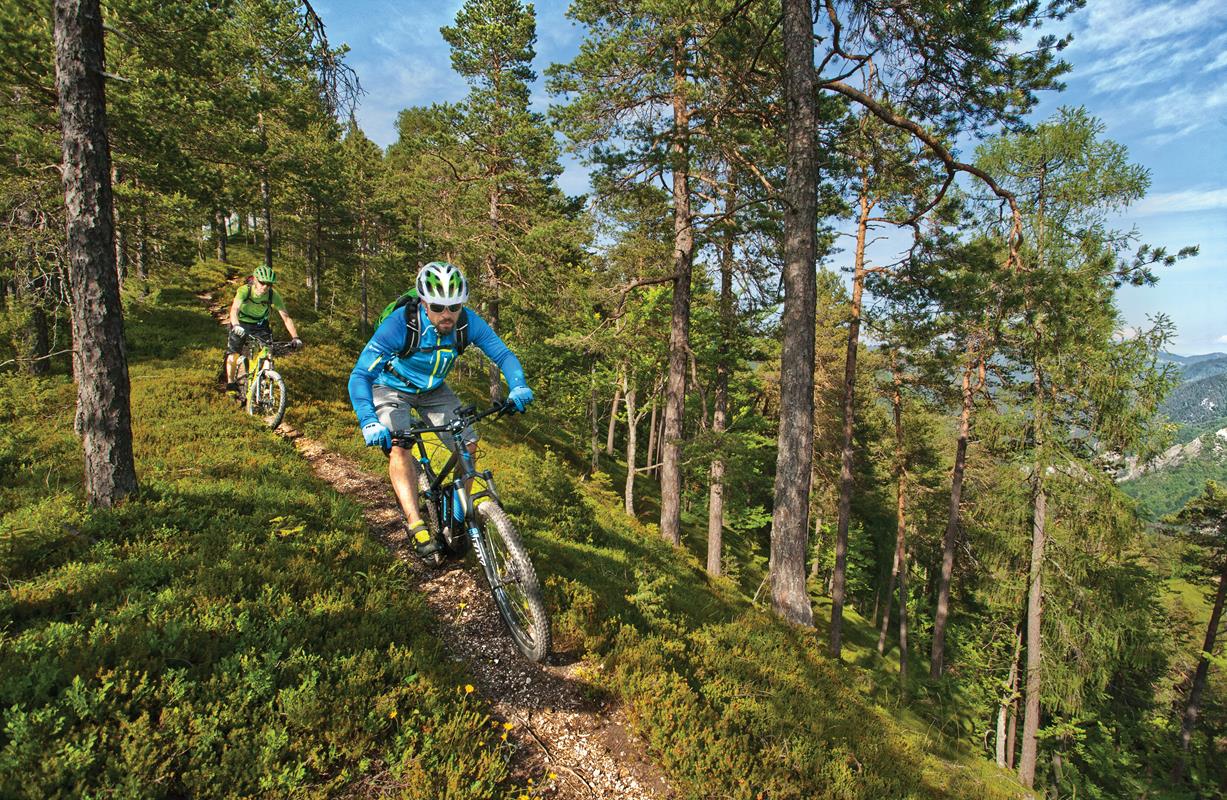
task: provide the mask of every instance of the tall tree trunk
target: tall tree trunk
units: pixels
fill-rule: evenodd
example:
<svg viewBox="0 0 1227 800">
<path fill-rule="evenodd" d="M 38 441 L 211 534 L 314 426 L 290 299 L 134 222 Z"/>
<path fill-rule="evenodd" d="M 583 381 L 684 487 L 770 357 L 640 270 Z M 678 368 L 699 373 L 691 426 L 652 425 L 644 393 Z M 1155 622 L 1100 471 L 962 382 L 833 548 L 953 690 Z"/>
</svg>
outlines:
<svg viewBox="0 0 1227 800">
<path fill-rule="evenodd" d="M 1044 476 L 1045 466 L 1042 459 L 1036 459 L 1033 483 L 1033 525 L 1026 628 L 1026 697 L 1019 774 L 1021 782 L 1029 789 L 1033 787 L 1037 761 L 1037 739 L 1041 709 L 1040 705 L 1042 684 L 1042 622 L 1043 608 L 1042 575 L 1046 542 L 1046 506 L 1047 500 Z"/>
<path fill-rule="evenodd" d="M 674 220 L 674 239 L 673 258 L 674 276 L 667 379 L 661 466 L 661 510 L 660 529 L 662 537 L 676 545 L 681 545 L 681 508 L 682 482 L 680 456 L 685 400 L 687 359 L 689 352 L 689 331 L 694 240 L 689 183 L 689 109 L 687 105 L 687 40 L 680 34 L 674 44 L 673 140 L 671 146 L 671 161 Z"/>
<path fill-rule="evenodd" d="M 972 371 L 977 370 L 981 374 L 977 385 L 983 385 L 984 360 L 982 355 L 966 365 L 962 381 L 962 405 L 960 414 L 955 457 L 951 481 L 951 490 L 948 519 L 943 539 L 942 565 L 934 624 L 930 666 L 930 676 L 934 681 L 941 677 L 944 669 L 945 632 L 949 614 L 949 603 L 955 551 L 960 524 L 961 500 L 971 419 L 974 403 L 975 388 L 972 384 Z M 969 343 L 968 352 L 970 357 L 974 346 Z"/>
<path fill-rule="evenodd" d="M 1227 594 L 1227 560 L 1225 558 L 1219 580 L 1219 584 L 1213 609 L 1183 716 L 1181 730 L 1181 755 L 1175 762 L 1172 772 L 1172 781 L 1178 781 L 1182 779 L 1185 758 L 1190 748 L 1192 734 L 1199 714 L 1202 695 L 1206 684 L 1209 665 L 1209 657 L 1214 651 L 1218 631 Z"/>
<path fill-rule="evenodd" d="M 271 190 L 269 172 L 267 162 L 259 164 L 260 186 L 265 238 L 264 243 L 264 265 L 271 269 L 273 265 L 273 240 L 274 240 L 272 219 Z M 267 155 L 267 134 L 262 111 L 257 113 L 257 124 L 263 153 Z"/>
<path fill-rule="evenodd" d="M 113 226 L 115 246 L 115 259 L 118 284 L 121 292 L 127 277 L 127 262 L 123 228 L 120 223 L 120 212 L 117 202 L 113 209 Z M 113 163 L 111 168 L 112 188 L 112 195 L 114 199 L 115 187 L 119 185 L 122 178 L 122 173 L 118 166 Z"/>
<path fill-rule="evenodd" d="M 626 461 L 627 469 L 624 494 L 624 501 L 625 511 L 628 516 L 634 517 L 634 489 L 637 437 L 637 430 L 636 387 L 634 383 L 628 382 L 625 394 L 627 421 Z"/>
<path fill-rule="evenodd" d="M 598 405 L 595 364 L 592 369 L 590 380 L 590 402 L 591 436 L 591 471 L 594 475 L 599 467 L 599 428 Z"/>
<path fill-rule="evenodd" d="M 78 418 L 82 425 L 86 498 L 92 506 L 110 507 L 135 491 L 137 484 L 133 455 L 129 397 L 130 389 L 125 350 L 123 319 L 116 272 L 113 223 L 113 204 L 105 113 L 103 31 L 99 0 L 54 0 L 54 37 L 59 115 L 62 129 L 63 175 L 67 224 L 66 239 L 72 289 L 75 344 L 78 360 Z"/>
<path fill-rule="evenodd" d="M 656 472 L 655 466 L 657 435 L 657 416 L 658 396 L 654 393 L 652 400 L 651 412 L 649 426 L 649 435 L 646 458 L 646 475 L 653 476 Z"/>
<path fill-rule="evenodd" d="M 785 191 L 783 340 L 781 362 L 780 415 L 769 565 L 773 611 L 791 622 L 807 626 L 813 625 L 812 608 L 806 588 L 805 560 L 808 529 L 809 493 L 813 451 L 813 407 L 816 295 L 816 154 L 812 137 L 818 120 L 814 92 L 812 0 L 783 0 L 787 126 L 787 170 Z"/>
<path fill-rule="evenodd" d="M 854 456 L 853 435 L 855 415 L 854 407 L 857 353 L 861 318 L 862 295 L 865 276 L 865 251 L 868 220 L 872 206 L 869 197 L 868 171 L 863 174 L 859 205 L 851 315 L 846 354 L 843 405 L 843 445 L 841 453 L 840 493 L 838 503 L 838 521 L 835 562 L 832 583 L 832 613 L 828 651 L 832 657 L 838 658 L 841 652 L 842 638 L 842 618 L 845 599 L 847 553 Z"/>
<path fill-rule="evenodd" d="M 906 500 L 908 466 L 902 420 L 902 373 L 897 361 L 897 353 L 891 352 L 893 387 L 891 398 L 895 432 L 895 465 L 897 492 L 897 528 L 895 561 L 898 565 L 899 611 L 900 679 L 901 694 L 906 698 L 909 654 L 907 619 L 907 599 Z"/>
<path fill-rule="evenodd" d="M 1013 769 L 1014 730 L 1011 724 L 1007 738 L 1007 717 L 1013 717 L 1010 713 L 1015 706 L 1017 698 L 1019 663 L 1021 652 L 1023 631 L 1021 624 L 1015 627 L 1013 652 L 1007 682 L 1007 688 L 1003 695 L 999 706 L 996 736 L 996 762 L 999 767 L 1006 769 Z"/>
<path fill-rule="evenodd" d="M 892 565 L 885 594 L 885 600 L 882 604 L 882 614 L 879 626 L 879 634 L 877 649 L 879 655 L 885 655 L 893 598 L 900 567 L 900 559 L 898 533 L 896 545 L 892 559 Z"/>
<path fill-rule="evenodd" d="M 488 222 L 490 227 L 491 249 L 486 258 L 485 265 L 485 285 L 487 320 L 492 330 L 501 333 L 500 320 L 501 272 L 494 246 L 498 242 L 501 225 L 501 213 L 500 209 L 501 195 L 495 180 L 488 198 Z M 502 398 L 501 373 L 497 365 L 491 362 L 488 373 L 489 389 L 491 400 L 496 402 Z M 499 154 L 496 148 L 493 157 L 497 163 Z"/>
<path fill-rule="evenodd" d="M 615 388 L 615 393 L 611 405 L 605 451 L 608 456 L 612 456 L 614 452 L 616 425 L 618 408 L 622 401 L 622 393 L 621 382 Z"/>
<path fill-rule="evenodd" d="M 732 279 L 735 237 L 733 225 L 729 224 L 724 228 L 721 244 L 720 269 L 721 276 L 720 299 L 720 332 L 713 406 L 712 429 L 718 443 L 727 429 L 727 415 L 730 366 L 728 362 L 734 325 Z M 724 514 L 724 486 L 725 464 L 722 456 L 718 456 L 710 463 L 709 511 L 707 545 L 707 570 L 710 575 L 722 575 L 722 538 Z M 736 202 L 735 193 L 730 189 L 726 194 L 724 204 L 726 213 L 731 215 Z M 730 186 L 734 183 L 730 174 Z"/>
<path fill-rule="evenodd" d="M 217 259 L 224 263 L 228 263 L 228 214 L 224 209 L 220 209 L 215 212 L 215 219 L 218 231 L 217 242 Z"/>
<path fill-rule="evenodd" d="M 321 210 L 318 201 L 315 205 L 313 240 L 314 257 L 313 266 L 313 310 L 318 312 L 320 303 L 320 293 L 324 263 L 324 257 L 322 245 L 322 229 Z"/>
</svg>

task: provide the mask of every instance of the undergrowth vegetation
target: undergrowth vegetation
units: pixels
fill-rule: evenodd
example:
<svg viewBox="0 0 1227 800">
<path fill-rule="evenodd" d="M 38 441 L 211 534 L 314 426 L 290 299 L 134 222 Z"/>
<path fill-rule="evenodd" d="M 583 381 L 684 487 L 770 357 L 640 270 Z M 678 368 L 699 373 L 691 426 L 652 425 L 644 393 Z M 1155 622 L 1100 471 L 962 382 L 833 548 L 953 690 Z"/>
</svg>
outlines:
<svg viewBox="0 0 1227 800">
<path fill-rule="evenodd" d="M 204 289 L 227 295 L 222 264 L 197 264 L 191 285 L 163 287 L 127 308 L 141 494 L 114 511 L 86 511 L 79 497 L 79 449 L 72 431 L 73 391 L 69 379 L 0 376 L 0 566 L 7 584 L 0 662 L 0 796 L 324 796 L 368 789 L 408 797 L 500 797 L 509 794 L 506 745 L 431 631 L 429 614 L 402 566 L 366 533 L 359 508 L 315 479 L 293 448 L 216 394 L 210 385 L 224 337 L 196 294 Z M 924 736 L 875 698 L 869 672 L 825 658 L 814 632 L 789 627 L 761 608 L 734 579 L 709 579 L 696 557 L 665 544 L 653 525 L 626 516 L 604 473 L 579 478 L 574 467 L 583 450 L 566 451 L 543 396 L 528 415 L 483 425 L 482 464 L 493 468 L 506 506 L 525 536 L 547 590 L 559 660 L 587 662 L 581 674 L 621 701 L 681 796 L 748 798 L 1002 798 L 1018 796 L 1018 785 L 977 759 Z M 353 331 L 334 330 L 295 303 L 293 289 L 286 292 L 309 348 L 278 363 L 291 391 L 288 423 L 382 475 L 383 456 L 362 446 L 343 388 L 359 342 Z M 484 364 L 473 354 L 472 382 L 460 394 L 477 399 Z"/>
<path fill-rule="evenodd" d="M 112 511 L 85 511 L 80 498 L 80 449 L 72 433 L 74 390 L 66 375 L 39 380 L 0 374 L 0 570 L 5 580 L 0 647 L 0 797 L 142 797 L 335 796 L 367 783 L 404 797 L 502 797 L 508 790 L 505 746 L 477 697 L 464 691 L 464 675 L 444 657 L 423 600 L 410 590 L 406 568 L 367 535 L 359 508 L 318 481 L 290 445 L 216 395 L 210 385 L 222 337 L 190 287 L 165 287 L 128 307 L 136 455 L 142 488 L 139 496 Z M 219 278 L 216 272 L 200 276 L 207 286 Z"/>
</svg>

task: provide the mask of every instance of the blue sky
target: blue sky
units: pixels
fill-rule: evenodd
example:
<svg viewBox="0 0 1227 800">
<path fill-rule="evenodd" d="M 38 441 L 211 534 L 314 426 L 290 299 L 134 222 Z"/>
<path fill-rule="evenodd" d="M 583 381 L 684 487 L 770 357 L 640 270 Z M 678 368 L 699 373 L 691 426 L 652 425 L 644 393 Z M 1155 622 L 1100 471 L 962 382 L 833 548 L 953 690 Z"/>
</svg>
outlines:
<svg viewBox="0 0 1227 800">
<path fill-rule="evenodd" d="M 1227 351 L 1227 12 L 1223 0 L 1170 0 L 1158 3 L 1141 0 L 1089 0 L 1087 7 L 1061 24 L 1075 36 L 1064 57 L 1073 65 L 1065 93 L 1045 95 L 1034 119 L 1046 118 L 1061 105 L 1083 105 L 1106 124 L 1106 136 L 1128 146 L 1132 160 L 1151 170 L 1149 196 L 1120 216 L 1118 228 L 1137 228 L 1144 241 L 1174 250 L 1188 244 L 1200 244 L 1202 254 L 1163 271 L 1158 287 L 1122 289 L 1119 302 L 1128 326 L 1143 326 L 1149 314 L 1165 313 L 1177 323 L 1178 338 L 1171 350 L 1182 354 Z M 330 0 L 313 4 L 327 24 L 330 41 L 350 45 L 349 64 L 356 69 L 367 92 L 357 113 L 362 130 L 385 147 L 395 141 L 395 119 L 401 108 L 463 98 L 468 87 L 450 68 L 450 55 L 438 28 L 452 23 L 462 1 Z M 564 16 L 565 0 L 535 2 L 538 17 L 537 70 L 540 74 L 549 63 L 569 60 L 577 50 L 583 32 Z M 563 191 L 576 195 L 587 190 L 586 173 L 572 160 L 561 180 Z M 544 112 L 550 100 L 539 85 L 533 104 Z"/>
</svg>

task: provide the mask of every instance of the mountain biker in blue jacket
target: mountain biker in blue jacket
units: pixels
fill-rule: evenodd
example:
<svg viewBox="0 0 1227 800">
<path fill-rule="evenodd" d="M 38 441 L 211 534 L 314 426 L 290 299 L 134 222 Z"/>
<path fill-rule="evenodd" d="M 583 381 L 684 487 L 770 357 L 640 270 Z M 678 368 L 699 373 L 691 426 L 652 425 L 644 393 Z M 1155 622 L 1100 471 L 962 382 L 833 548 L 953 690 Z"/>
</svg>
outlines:
<svg viewBox="0 0 1227 800">
<path fill-rule="evenodd" d="M 410 450 L 391 446 L 391 431 L 407 429 L 413 425 L 412 409 L 436 427 L 454 419 L 461 400 L 444 382 L 465 342 L 474 344 L 499 367 L 509 387 L 508 401 L 522 412 L 533 399 L 519 360 L 485 321 L 472 310 L 462 308 L 468 297 L 468 284 L 458 267 L 445 262 L 432 262 L 419 269 L 415 284 L 418 300 L 396 309 L 380 324 L 358 358 L 348 381 L 349 397 L 367 446 L 380 445 L 389 456 L 389 477 L 405 516 L 408 532 L 421 556 L 431 556 L 439 547 L 422 520 L 417 501 L 417 464 Z M 410 336 L 407 314 L 416 313 L 420 340 L 416 350 L 405 352 Z M 476 459 L 477 433 L 470 425 L 462 435 L 469 453 Z"/>
</svg>

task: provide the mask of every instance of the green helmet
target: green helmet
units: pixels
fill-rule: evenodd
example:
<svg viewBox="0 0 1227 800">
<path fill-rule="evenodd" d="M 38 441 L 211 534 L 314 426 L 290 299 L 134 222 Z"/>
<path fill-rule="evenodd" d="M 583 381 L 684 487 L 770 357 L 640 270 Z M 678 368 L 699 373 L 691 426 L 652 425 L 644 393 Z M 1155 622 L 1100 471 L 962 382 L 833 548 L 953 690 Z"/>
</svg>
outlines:
<svg viewBox="0 0 1227 800">
<path fill-rule="evenodd" d="M 262 265 L 255 269 L 253 273 L 254 278 L 266 284 L 272 284 L 276 283 L 276 273 L 270 266 Z"/>
<path fill-rule="evenodd" d="M 427 264 L 419 270 L 415 284 L 420 299 L 428 303 L 436 303 L 446 305 L 464 304 L 468 298 L 468 289 L 467 282 L 459 269 L 450 263 L 435 261 Z"/>
</svg>

